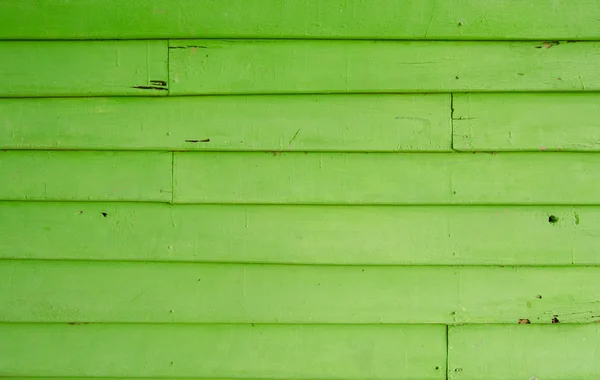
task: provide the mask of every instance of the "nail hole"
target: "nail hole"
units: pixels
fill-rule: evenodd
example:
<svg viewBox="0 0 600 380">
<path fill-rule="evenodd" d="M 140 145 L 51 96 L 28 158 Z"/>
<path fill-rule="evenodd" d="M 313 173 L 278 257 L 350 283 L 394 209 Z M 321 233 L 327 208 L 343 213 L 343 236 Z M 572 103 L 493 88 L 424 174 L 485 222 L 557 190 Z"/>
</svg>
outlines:
<svg viewBox="0 0 600 380">
<path fill-rule="evenodd" d="M 559 219 L 558 217 L 554 215 L 550 215 L 548 219 L 548 222 L 552 224 L 553 224 L 557 223 Z"/>
<path fill-rule="evenodd" d="M 104 216 L 102 217 L 107 217 L 108 214 L 105 212 L 100 213 Z"/>
</svg>

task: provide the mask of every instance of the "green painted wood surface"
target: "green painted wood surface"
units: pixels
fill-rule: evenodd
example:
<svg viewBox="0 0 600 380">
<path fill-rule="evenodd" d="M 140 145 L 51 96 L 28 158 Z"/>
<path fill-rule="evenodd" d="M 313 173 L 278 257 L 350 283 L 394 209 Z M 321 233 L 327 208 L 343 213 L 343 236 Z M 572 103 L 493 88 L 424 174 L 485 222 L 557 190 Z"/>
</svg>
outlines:
<svg viewBox="0 0 600 380">
<path fill-rule="evenodd" d="M 591 91 L 600 89 L 600 73 L 592 69 L 600 64 L 600 43 L 592 42 L 566 43 L 520 42 L 454 42 L 328 41 L 221 40 L 171 40 L 169 53 L 170 65 L 170 95 L 256 93 L 339 93 L 412 92 L 491 91 Z"/>
<path fill-rule="evenodd" d="M 287 2 L 283 0 L 263 0 L 250 2 L 241 0 L 214 1 L 208 0 L 156 0 L 152 1 L 132 0 L 125 2 L 113 0 L 46 1 L 41 0 L 5 0 L 0 3 L 0 38 L 29 39 L 192 38 L 196 37 L 219 38 L 297 38 L 452 39 L 507 39 L 599 39 L 600 29 L 597 22 L 600 15 L 600 6 L 595 0 L 579 0 L 547 2 L 539 0 L 526 2 L 515 0 L 494 0 L 483 2 L 475 0 L 456 0 L 449 2 L 426 0 L 417 2 L 385 0 L 368 1 L 360 0 L 321 2 L 317 0 L 298 2 Z"/>
<path fill-rule="evenodd" d="M 453 94 L 453 118 L 454 134 L 453 143 L 454 149 L 464 151 L 600 151 L 600 96 L 596 94 L 566 94 L 562 93 L 544 94 Z"/>
<path fill-rule="evenodd" d="M 449 336 L 449 378 L 453 380 L 484 379 L 494 380 L 517 379 L 541 379 L 555 380 L 578 379 L 597 379 L 600 375 L 600 363 L 597 359 L 600 354 L 600 323 L 586 325 L 520 326 L 494 326 L 478 325 L 450 327 Z"/>
<path fill-rule="evenodd" d="M 172 178 L 172 154 L 167 152 L 60 152 L 38 151 L 0 151 L 0 176 L 3 180 L 0 184 L 0 200 L 16 200 L 73 201 L 77 200 L 110 201 L 160 201 L 167 202 L 171 200 Z"/>
<path fill-rule="evenodd" d="M 361 153 L 336 154 L 330 153 L 203 153 L 175 153 L 174 178 L 174 202 L 179 203 L 248 203 L 271 204 L 550 204 L 563 205 L 600 203 L 600 180 L 593 174 L 600 169 L 600 155 L 580 153 L 508 153 L 504 154 L 434 153 L 365 154 Z"/>
<path fill-rule="evenodd" d="M 44 259 L 141 261 L 326 264 L 433 265 L 544 265 L 599 264 L 600 258 L 597 248 L 600 235 L 600 207 L 520 206 L 485 207 L 465 206 L 360 206 L 311 206 L 167 205 L 163 204 L 74 202 L 0 202 L 0 215 L 10 223 L 0 223 L 0 259 Z M 554 224 L 548 220 L 553 216 L 558 219 Z"/>
<path fill-rule="evenodd" d="M 261 150 L 284 151 L 292 150 L 347 151 L 451 151 L 450 95 L 350 95 L 328 96 L 281 96 L 134 98 L 0 99 L 0 149 L 18 149 L 195 150 Z"/>
<path fill-rule="evenodd" d="M 4 79 L 0 91 L 1 97 L 56 96 L 144 95 L 166 95 L 168 80 L 167 56 L 167 41 L 46 41 L 0 42 L 0 75 Z M 19 22 L 23 22 L 22 18 L 18 17 Z"/>
<path fill-rule="evenodd" d="M 534 268 L 493 267 L 411 266 L 330 266 L 225 264 L 89 262 L 66 261 L 2 260 L 0 264 L 0 284 L 7 291 L 0 295 L 0 322 L 59 322 L 70 323 L 99 322 L 176 323 L 378 324 L 461 323 L 496 323 L 517 324 L 519 320 L 527 319 L 532 323 L 550 324 L 557 317 L 561 323 L 589 323 L 600 319 L 599 268 L 538 267 Z"/>
<path fill-rule="evenodd" d="M 363 326 L 231 325 L 138 325 L 0 324 L 0 334 L 5 338 L 0 341 L 0 372 L 17 376 L 164 377 L 318 379 L 445 379 L 446 335 L 445 326 Z"/>
</svg>

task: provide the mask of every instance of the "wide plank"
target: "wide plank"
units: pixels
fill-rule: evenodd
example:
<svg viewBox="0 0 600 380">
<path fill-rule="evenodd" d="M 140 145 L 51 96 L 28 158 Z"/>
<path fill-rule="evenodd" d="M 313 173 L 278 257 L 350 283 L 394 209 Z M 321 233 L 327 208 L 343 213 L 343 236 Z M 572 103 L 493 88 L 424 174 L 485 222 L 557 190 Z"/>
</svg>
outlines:
<svg viewBox="0 0 600 380">
<path fill-rule="evenodd" d="M 357 93 L 523 91 L 592 91 L 600 89 L 600 72 L 593 69 L 600 65 L 600 42 L 559 43 L 555 42 L 473 42 L 375 41 L 259 40 L 170 40 L 170 95 L 207 94 L 322 93 Z"/>
<path fill-rule="evenodd" d="M 0 294 L 0 321 L 4 322 L 127 323 L 262 323 L 341 324 L 414 324 L 497 323 L 516 324 L 522 322 L 549 324 L 557 320 L 563 323 L 589 323 L 600 319 L 600 299 L 598 295 L 600 267 L 465 267 L 443 266 L 338 266 L 230 264 L 154 263 L 11 260 L 1 260 L 0 265 L 0 284 L 5 291 Z"/>
<path fill-rule="evenodd" d="M 174 170 L 174 203 L 310 204 L 543 204 L 566 205 L 600 204 L 600 179 L 593 174 L 600 171 L 600 155 L 581 153 L 521 153 L 489 154 L 453 153 L 400 153 L 396 154 L 378 153 L 222 153 L 195 152 L 191 153 L 175 153 Z"/>
<path fill-rule="evenodd" d="M 54 98 L 0 99 L 0 148 L 9 149 L 179 150 L 274 151 L 451 151 L 450 95 L 420 95 L 365 95 L 178 97 L 143 98 L 129 97 L 101 98 Z"/>
<path fill-rule="evenodd" d="M 34 0 L 5 0 L 0 3 L 0 39 L 123 39 L 146 38 L 296 38 L 405 39 L 502 39 L 511 40 L 534 39 L 598 39 L 600 35 L 598 23 L 600 8 L 596 0 L 572 0 L 568 2 L 538 0 L 525 2 L 517 0 L 455 0 L 448 2 L 425 0 L 415 2 L 387 0 L 348 0 L 341 2 L 262 0 L 247 1 L 241 0 L 212 1 L 208 0 L 129 0 L 125 2 L 116 0 L 80 0 L 73 2 Z"/>
<path fill-rule="evenodd" d="M 309 264 L 392 265 L 548 265 L 599 264 L 600 207 L 522 206 L 517 207 L 455 206 L 342 206 L 176 205 L 118 202 L 0 202 L 0 236 L 0 259 L 48 259 L 205 262 Z"/>
<path fill-rule="evenodd" d="M 150 41 L 22 41 L 0 42 L 0 75 L 4 80 L 0 90 L 0 97 L 76 96 L 140 95 L 145 96 L 166 95 L 168 91 L 168 54 L 166 41 L 155 40 Z M 11 15 L 21 24 L 25 18 Z M 89 15 L 82 18 L 90 19 Z M 8 15 L 0 11 L 3 16 Z"/>
<path fill-rule="evenodd" d="M 81 152 L 63 151 L 59 152 L 43 151 L 0 151 L 0 177 L 3 181 L 0 185 L 0 199 L 5 200 L 81 201 L 146 201 L 169 202 L 172 197 L 172 154 L 167 152 Z"/>
<path fill-rule="evenodd" d="M 445 326 L 385 326 L 227 325 L 136 325 L 0 324 L 0 372 L 18 376 L 144 377 L 258 378 L 263 379 L 407 379 L 441 380 L 445 378 L 446 336 Z"/>
<path fill-rule="evenodd" d="M 597 359 L 600 354 L 600 323 L 584 325 L 569 325 L 535 326 L 531 325 L 513 326 L 504 326 L 476 325 L 449 327 L 449 350 L 448 365 L 449 380 L 475 380 L 484 379 L 495 380 L 518 379 L 562 380 L 569 379 L 594 380 L 600 376 L 600 363 Z"/>
<path fill-rule="evenodd" d="M 453 121 L 454 131 L 453 146 L 455 150 L 469 151 L 600 151 L 600 95 L 595 93 L 585 94 L 566 94 L 562 93 L 540 94 L 453 94 Z"/>
</svg>

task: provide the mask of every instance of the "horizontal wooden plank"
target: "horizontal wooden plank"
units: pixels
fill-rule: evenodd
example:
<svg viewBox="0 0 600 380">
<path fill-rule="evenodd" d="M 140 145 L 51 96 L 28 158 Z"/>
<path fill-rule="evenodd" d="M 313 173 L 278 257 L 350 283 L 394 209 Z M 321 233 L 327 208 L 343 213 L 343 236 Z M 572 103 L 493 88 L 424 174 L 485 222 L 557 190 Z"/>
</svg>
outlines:
<svg viewBox="0 0 600 380">
<path fill-rule="evenodd" d="M 46 98 L 0 99 L 0 149 L 17 149 L 204 150 L 253 151 L 451 151 L 450 95 L 338 95 L 304 96 L 261 96 L 142 98 Z"/>
<path fill-rule="evenodd" d="M 588 91 L 600 89 L 600 73 L 592 68 L 600 65 L 600 42 L 563 43 L 547 42 L 482 42 L 356 41 L 230 40 L 171 40 L 169 53 L 170 65 L 170 94 L 177 95 L 203 94 L 316 93 L 366 93 L 480 91 Z"/>
<path fill-rule="evenodd" d="M 572 0 L 568 2 L 545 2 L 540 0 L 525 2 L 514 0 L 492 0 L 484 2 L 473 0 L 399 2 L 391 0 L 328 2 L 314 0 L 301 2 L 288 2 L 281 0 L 256 0 L 251 2 L 240 0 L 215 1 L 205 0 L 155 0 L 151 1 L 131 0 L 124 2 L 116 0 L 80 0 L 73 2 L 34 0 L 5 0 L 0 3 L 0 39 L 95 39 L 168 38 L 311 38 L 438 39 L 600 39 L 600 28 L 597 22 L 600 12 L 599 4 L 593 0 Z"/>
<path fill-rule="evenodd" d="M 194 325 L 134 325 L 0 324 L 0 372 L 17 376 L 162 377 L 244 378 L 277 379 L 423 379 L 432 380 L 445 378 L 446 336 L 445 326 L 354 326 Z"/>
<path fill-rule="evenodd" d="M 453 101 L 454 149 L 465 151 L 600 151 L 600 94 L 565 94 L 561 93 L 543 94 L 512 94 L 454 94 Z"/>
<path fill-rule="evenodd" d="M 366 154 L 360 153 L 175 153 L 174 181 L 174 202 L 180 203 L 320 204 L 548 204 L 563 205 L 600 203 L 600 179 L 591 174 L 600 170 L 600 155 L 581 153 L 507 153 L 503 154 L 433 153 Z"/>
<path fill-rule="evenodd" d="M 0 190 L 0 199 L 5 200 L 84 201 L 170 201 L 172 185 L 172 154 L 167 152 L 82 152 L 10 151 L 0 151 L 0 176 L 3 180 Z"/>
<path fill-rule="evenodd" d="M 522 326 L 464 326 L 450 327 L 449 336 L 449 378 L 454 380 L 485 379 L 494 380 L 517 379 L 545 379 L 552 380 L 575 379 L 587 380 L 597 379 L 600 374 L 600 363 L 597 359 L 600 354 L 600 324 L 584 325 Z"/>
<path fill-rule="evenodd" d="M 34 41 L 0 42 L 0 76 L 6 78 L 0 89 L 0 97 L 59 96 L 141 95 L 167 95 L 168 75 L 167 64 L 168 58 L 167 41 L 151 41 Z M 9 16 L 17 18 L 23 20 L 20 16 Z"/>
<path fill-rule="evenodd" d="M 4 223 L 0 222 L 0 259 L 47 259 L 157 261 L 334 264 L 356 264 L 397 265 L 401 264 L 532 265 L 600 264 L 600 254 L 597 249 L 600 236 L 600 207 L 521 206 L 513 207 L 459 206 L 292 206 L 222 205 L 175 205 L 139 203 L 21 202 L 0 202 L 0 214 Z"/>
<path fill-rule="evenodd" d="M 401 266 L 317 266 L 295 265 L 85 262 L 72 261 L 1 260 L 0 265 L 0 283 L 6 291 L 0 294 L 0 322 L 52 322 L 75 323 L 104 322 L 159 323 L 277 323 L 328 324 L 499 323 L 516 324 L 520 321 L 550 324 L 556 318 L 562 323 L 585 323 L 600 320 L 600 297 L 598 293 L 600 268 L 536 267 L 524 268 L 501 267 Z"/>
</svg>

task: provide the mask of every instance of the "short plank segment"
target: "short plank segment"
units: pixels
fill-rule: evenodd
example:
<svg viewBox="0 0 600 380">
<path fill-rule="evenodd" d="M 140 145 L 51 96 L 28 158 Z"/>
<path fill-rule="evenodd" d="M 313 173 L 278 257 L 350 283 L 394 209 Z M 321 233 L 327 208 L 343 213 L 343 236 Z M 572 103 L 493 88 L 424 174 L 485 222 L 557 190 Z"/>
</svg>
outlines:
<svg viewBox="0 0 600 380">
<path fill-rule="evenodd" d="M 537 267 L 533 268 L 492 267 L 336 266 L 229 264 L 81 262 L 67 261 L 1 260 L 0 265 L 0 283 L 6 291 L 0 294 L 0 322 L 45 322 L 84 323 L 90 322 L 175 323 L 269 323 L 334 324 L 503 323 L 514 324 L 526 319 L 533 323 L 551 324 L 555 317 L 562 323 L 589 323 L 600 319 L 600 299 L 597 292 L 600 268 Z"/>
<path fill-rule="evenodd" d="M 559 43 L 547 42 L 496 42 L 353 41 L 235 40 L 171 40 L 169 52 L 170 62 L 170 95 L 208 94 L 319 93 L 465 92 L 490 91 L 587 91 L 600 90 L 600 72 L 591 68 L 600 66 L 600 42 Z"/>
<path fill-rule="evenodd" d="M 0 324 L 0 372 L 17 376 L 35 376 L 136 377 L 175 377 L 293 379 L 352 379 L 356 380 L 379 379 L 413 379 L 440 380 L 445 378 L 446 344 L 445 326 L 379 326 L 233 325 L 130 325 Z"/>
<path fill-rule="evenodd" d="M 0 42 L 0 75 L 4 79 L 0 91 L 0 97 L 74 96 L 131 95 L 152 96 L 168 94 L 168 62 L 167 41 L 147 41 L 28 41 Z M 21 23 L 24 19 L 19 16 L 12 16 Z M 88 14 L 81 19 L 90 19 Z"/>
<path fill-rule="evenodd" d="M 600 155 L 577 153 L 548 153 L 544 154 L 522 153 L 489 154 L 423 153 L 379 154 L 343 153 L 175 153 L 174 196 L 175 203 L 241 203 L 274 204 L 546 204 L 563 205 L 600 203 L 600 179 L 595 175 L 600 169 Z"/>
<path fill-rule="evenodd" d="M 5 200 L 81 201 L 157 201 L 167 202 L 171 200 L 172 179 L 171 181 L 172 161 L 171 153 L 165 152 L 68 152 L 22 151 L 1 151 L 0 156 L 0 177 L 3 181 L 0 185 L 0 199 Z"/>
<path fill-rule="evenodd" d="M 125 39 L 148 38 L 311 38 L 424 39 L 479 39 L 483 40 L 502 39 L 511 40 L 534 39 L 598 39 L 600 35 L 598 20 L 600 8 L 595 0 L 548 1 L 490 0 L 483 2 L 475 0 L 455 0 L 448 2 L 425 0 L 414 2 L 387 0 L 348 0 L 341 2 L 265 0 L 246 1 L 242 0 L 213 1 L 209 0 L 129 0 L 125 2 L 116 0 L 80 0 L 73 2 L 34 0 L 5 0 L 0 3 L 0 39 Z"/>
<path fill-rule="evenodd" d="M 464 151 L 600 151 L 600 94 L 565 94 L 561 93 L 543 94 L 453 94 L 454 149 Z"/>
<path fill-rule="evenodd" d="M 544 206 L 535 207 L 415 206 L 347 206 L 168 205 L 164 204 L 72 202 L 0 202 L 0 215 L 8 222 L 0 224 L 0 259 L 38 259 L 215 262 L 279 263 L 296 264 L 423 265 L 542 265 L 599 264 L 598 240 L 600 236 L 600 208 Z"/>
<path fill-rule="evenodd" d="M 570 379 L 593 380 L 600 376 L 600 363 L 597 359 L 600 354 L 600 323 L 585 325 L 560 325 L 544 326 L 525 325 L 517 326 L 498 326 L 476 325 L 450 327 L 449 336 L 449 378 L 453 380 L 472 380 L 487 379 L 491 380 L 522 379 L 559 380 Z"/>
<path fill-rule="evenodd" d="M 450 95 L 333 95 L 311 96 L 246 96 L 216 97 L 106 98 L 0 99 L 0 148 L 7 149 L 181 150 L 280 151 L 451 151 Z"/>
</svg>

